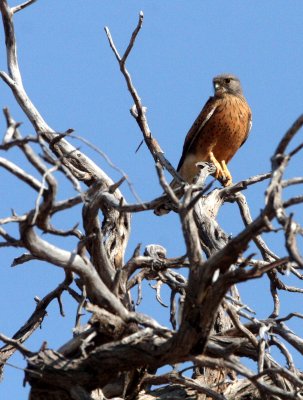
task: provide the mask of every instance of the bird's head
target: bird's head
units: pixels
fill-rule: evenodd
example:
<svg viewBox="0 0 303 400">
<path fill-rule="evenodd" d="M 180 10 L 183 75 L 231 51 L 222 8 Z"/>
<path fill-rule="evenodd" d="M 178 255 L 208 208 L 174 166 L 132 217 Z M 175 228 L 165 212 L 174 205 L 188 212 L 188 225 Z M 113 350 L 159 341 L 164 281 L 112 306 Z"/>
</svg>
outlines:
<svg viewBox="0 0 303 400">
<path fill-rule="evenodd" d="M 226 93 L 236 95 L 242 95 L 242 90 L 241 85 L 239 80 L 236 76 L 229 74 L 223 74 L 213 78 L 213 83 L 214 87 L 215 95 L 221 96 L 225 94 Z"/>
</svg>

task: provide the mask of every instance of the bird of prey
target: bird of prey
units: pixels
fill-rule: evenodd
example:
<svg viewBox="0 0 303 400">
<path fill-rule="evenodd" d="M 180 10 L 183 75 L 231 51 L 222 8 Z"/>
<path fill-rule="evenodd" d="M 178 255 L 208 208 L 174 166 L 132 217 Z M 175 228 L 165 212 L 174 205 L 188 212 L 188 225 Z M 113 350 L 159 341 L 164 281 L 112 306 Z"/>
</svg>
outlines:
<svg viewBox="0 0 303 400">
<path fill-rule="evenodd" d="M 182 155 L 177 168 L 178 173 L 186 182 L 191 183 L 198 172 L 196 163 L 201 162 L 211 162 L 215 165 L 216 169 L 214 176 L 225 186 L 232 185 L 232 177 L 227 167 L 228 163 L 246 140 L 252 125 L 251 110 L 243 94 L 240 82 L 238 78 L 231 74 L 223 74 L 213 78 L 214 94 L 206 103 L 187 134 L 184 142 Z M 162 207 L 154 212 L 159 215 L 166 213 Z M 176 182 L 172 181 L 172 187 L 176 187 Z"/>
</svg>

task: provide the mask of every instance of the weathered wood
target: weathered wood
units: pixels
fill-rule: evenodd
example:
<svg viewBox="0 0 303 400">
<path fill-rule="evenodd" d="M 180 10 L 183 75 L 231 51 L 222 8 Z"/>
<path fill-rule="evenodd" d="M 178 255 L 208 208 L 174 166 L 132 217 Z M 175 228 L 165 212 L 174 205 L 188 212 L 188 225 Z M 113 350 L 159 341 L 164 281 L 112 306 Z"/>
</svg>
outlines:
<svg viewBox="0 0 303 400">
<path fill-rule="evenodd" d="M 27 322 L 11 339 L 0 335 L 5 345 L 0 351 L 0 360 L 4 363 L 18 349 L 27 359 L 26 379 L 31 385 L 30 399 L 124 399 L 128 400 L 177 399 L 297 399 L 302 397 L 303 375 L 295 366 L 289 345 L 303 354 L 302 338 L 290 330 L 286 323 L 289 318 L 303 318 L 298 312 L 278 319 L 279 307 L 278 289 L 302 293 L 303 289 L 286 286 L 279 277 L 280 270 L 290 271 L 298 280 L 303 278 L 298 270 L 302 265 L 302 259 L 298 250 L 296 236 L 303 229 L 287 211 L 287 206 L 301 204 L 302 195 L 283 201 L 283 188 L 302 182 L 302 178 L 283 180 L 289 159 L 303 148 L 298 146 L 287 154 L 286 148 L 303 123 L 302 115 L 286 133 L 279 144 L 272 160 L 272 171 L 267 174 L 257 175 L 229 187 L 212 190 L 205 180 L 215 171 L 213 164 L 200 163 L 200 172 L 193 185 L 185 184 L 174 192 L 165 179 L 162 169 L 166 168 L 178 181 L 178 175 L 164 155 L 156 139 L 151 135 L 145 111 L 125 64 L 143 22 L 142 12 L 124 55 L 120 56 L 108 29 L 106 33 L 135 104 L 132 111 L 156 165 L 160 183 L 167 194 L 147 202 L 127 205 L 119 187 L 125 176 L 116 183 L 85 155 L 70 144 L 67 139 L 71 131 L 60 134 L 50 128 L 31 101 L 24 88 L 19 70 L 13 21 L 13 14 L 32 4 L 32 0 L 11 9 L 6 0 L 0 0 L 6 43 L 8 72 L 0 72 L 0 76 L 10 89 L 36 131 L 37 138 L 23 138 L 17 124 L 6 109 L 7 130 L 1 150 L 9 151 L 18 145 L 29 163 L 42 178 L 41 182 L 4 157 L 0 159 L 0 165 L 38 193 L 35 208 L 20 216 L 12 215 L 0 220 L 1 225 L 15 223 L 19 225 L 20 237 L 14 237 L 0 227 L 3 246 L 22 247 L 27 253 L 15 259 L 14 265 L 36 260 L 45 261 L 64 270 L 66 276 L 63 282 L 43 299 L 37 299 L 37 307 Z M 155 209 L 164 203 L 179 214 L 187 254 L 169 260 L 165 247 L 157 244 L 148 245 L 142 256 L 139 244 L 130 259 L 125 263 L 124 256 L 129 236 L 132 213 Z M 74 337 L 55 351 L 44 344 L 36 354 L 25 348 L 23 343 L 37 328 L 43 319 L 48 305 L 56 298 L 62 315 L 61 295 L 65 290 L 78 302 L 77 321 Z M 234 285 L 266 275 L 270 277 L 275 312 L 266 319 L 260 320 L 247 305 L 243 304 Z M 130 291 L 137 286 L 139 304 L 142 298 L 142 281 L 155 281 L 156 301 L 165 306 L 161 298 L 161 286 L 166 285 L 171 293 L 168 315 L 173 329 L 162 326 L 154 319 L 135 310 Z M 226 202 L 237 203 L 245 227 L 231 239 L 216 221 L 217 214 Z M 63 219 L 65 210 L 82 202 L 83 235 L 75 228 L 63 232 L 50 225 L 52 216 L 59 211 Z M 241 191 L 266 179 L 270 179 L 265 198 L 265 208 L 252 220 L 246 198 Z M 77 197 L 57 202 L 58 184 L 53 174 L 58 168 L 80 193 Z M 259 235 L 265 232 L 282 233 L 285 237 L 287 256 L 275 255 Z M 78 238 L 77 250 L 72 252 L 54 245 L 41 232 Z M 265 351 L 266 347 L 276 346 L 286 360 L 286 368 Z M 243 259 L 243 252 L 254 242 L 261 254 Z M 79 321 L 83 306 L 93 315 L 84 327 Z M 257 372 L 246 367 L 243 358 L 250 358 L 255 364 Z M 192 364 L 190 377 L 182 369 L 184 361 Z M 41 146 L 43 158 L 31 146 L 32 141 Z M 46 152 L 42 139 L 47 142 L 56 159 Z M 70 287 L 75 274 L 79 292 Z M 80 181 L 90 187 L 85 193 L 80 190 Z M 273 219 L 282 227 L 278 232 L 271 225 Z M 159 368 L 165 366 L 170 371 L 160 375 Z M 44 162 L 45 156 L 53 167 L 49 169 Z M 164 385 L 152 390 L 151 385 Z"/>
</svg>

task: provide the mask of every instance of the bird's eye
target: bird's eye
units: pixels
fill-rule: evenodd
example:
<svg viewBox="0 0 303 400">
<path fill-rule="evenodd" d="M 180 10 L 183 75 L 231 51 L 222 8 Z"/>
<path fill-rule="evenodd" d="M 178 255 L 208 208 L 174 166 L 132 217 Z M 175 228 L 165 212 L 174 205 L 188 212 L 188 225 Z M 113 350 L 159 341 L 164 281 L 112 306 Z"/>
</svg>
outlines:
<svg viewBox="0 0 303 400">
<path fill-rule="evenodd" d="M 231 79 L 230 78 L 226 78 L 225 81 L 225 83 L 228 83 L 226 84 L 230 83 Z"/>
</svg>

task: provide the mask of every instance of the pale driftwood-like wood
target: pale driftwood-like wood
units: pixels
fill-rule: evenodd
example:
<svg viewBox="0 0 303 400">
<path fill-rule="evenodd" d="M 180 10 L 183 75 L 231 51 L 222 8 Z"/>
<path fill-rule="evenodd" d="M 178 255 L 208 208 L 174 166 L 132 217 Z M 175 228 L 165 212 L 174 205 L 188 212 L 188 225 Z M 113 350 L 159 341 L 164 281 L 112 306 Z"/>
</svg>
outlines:
<svg viewBox="0 0 303 400">
<path fill-rule="evenodd" d="M 6 41 L 7 55 L 8 73 L 1 71 L 0 76 L 3 80 L 11 89 L 17 101 L 33 126 L 38 136 L 43 138 L 50 144 L 51 148 L 59 159 L 70 171 L 74 177 L 90 186 L 92 184 L 100 180 L 108 187 L 114 184 L 109 176 L 90 159 L 84 154 L 78 150 L 67 141 L 47 124 L 28 96 L 23 85 L 18 63 L 16 43 L 13 21 L 13 13 L 18 10 L 32 3 L 32 1 L 25 3 L 19 7 L 10 8 L 6 0 L 1 0 L 0 5 Z M 128 238 L 130 225 L 129 214 L 119 214 L 113 210 L 108 216 L 107 224 L 108 228 L 106 241 L 105 246 L 109 249 L 113 241 L 119 242 L 119 246 L 115 246 L 115 253 L 108 251 L 115 260 L 116 258 L 117 267 L 121 267 L 126 245 Z M 120 190 L 116 189 L 114 194 L 118 201 L 124 200 Z"/>
<path fill-rule="evenodd" d="M 297 246 L 297 235 L 303 231 L 293 214 L 288 214 L 288 207 L 301 205 L 301 194 L 285 200 L 282 191 L 292 184 L 295 188 L 303 181 L 302 177 L 285 179 L 284 174 L 290 159 L 302 149 L 301 145 L 287 152 L 293 138 L 302 126 L 303 116 L 299 117 L 277 145 L 270 172 L 253 176 L 226 188 L 213 188 L 205 182 L 215 171 L 213 164 L 201 163 L 194 185 L 183 184 L 149 128 L 146 111 L 125 64 L 143 24 L 142 13 L 124 54 L 120 55 L 108 28 L 106 34 L 135 105 L 131 112 L 143 134 L 143 138 L 155 162 L 160 184 L 165 191 L 165 195 L 143 203 L 127 204 L 120 187 L 126 174 L 116 183 L 85 155 L 70 144 L 68 139 L 71 129 L 59 134 L 49 127 L 31 101 L 24 88 L 18 63 L 13 15 L 34 3 L 30 0 L 11 8 L 6 0 L 0 0 L 6 43 L 8 72 L 0 71 L 0 77 L 9 87 L 35 130 L 36 136 L 22 137 L 19 122 L 15 122 L 8 109 L 3 110 L 7 127 L 0 150 L 19 149 L 41 178 L 36 178 L 4 157 L 0 157 L 0 168 L 5 168 L 36 194 L 36 202 L 32 209 L 20 216 L 14 214 L 0 218 L 0 247 L 22 247 L 25 253 L 14 259 L 13 266 L 36 260 L 45 261 L 65 271 L 65 280 L 42 299 L 36 299 L 37 305 L 29 320 L 10 338 L 1 333 L 0 363 L 2 368 L 16 350 L 28 359 L 24 378 L 31 386 L 30 399 L 82 399 L 137 399 L 141 400 L 190 399 L 242 400 L 263 399 L 303 399 L 303 374 L 296 366 L 292 354 L 293 348 L 303 355 L 303 339 L 286 325 L 289 319 L 303 317 L 299 312 L 279 317 L 279 291 L 302 293 L 302 288 L 283 284 L 283 273 L 290 273 L 301 281 L 302 257 Z M 139 244 L 128 261 L 123 260 L 130 230 L 132 213 L 152 210 L 164 204 L 178 212 L 187 252 L 169 260 L 165 247 L 159 244 L 150 244 L 142 251 Z M 74 336 L 56 350 L 43 345 L 38 353 L 26 348 L 24 342 L 40 326 L 50 302 L 57 300 L 60 313 L 65 314 L 61 296 L 66 291 L 78 304 Z M 274 312 L 262 321 L 247 304 L 243 304 L 235 284 L 268 275 L 270 281 Z M 154 319 L 137 311 L 130 294 L 131 289 L 138 288 L 137 307 L 144 296 L 143 281 L 153 281 L 155 300 L 168 310 L 167 321 L 171 321 L 172 329 L 162 325 Z M 243 229 L 230 238 L 215 218 L 226 202 L 236 203 L 243 221 Z M 83 234 L 75 226 L 66 231 L 58 230 L 52 223 L 52 215 L 59 213 L 63 219 L 65 210 L 82 203 Z M 253 220 L 243 191 L 249 187 L 256 187 L 263 180 L 268 180 L 264 207 Z M 69 184 L 79 192 L 76 196 L 57 202 L 59 187 L 55 173 L 60 169 Z M 77 239 L 77 248 L 72 252 L 54 245 L 41 232 L 59 236 L 71 236 Z M 285 236 L 285 251 L 276 255 L 261 235 L 269 232 Z M 175 193 L 166 181 L 162 168 L 167 169 L 181 184 Z M 266 350 L 276 346 L 286 362 L 280 363 Z M 171 293 L 169 306 L 162 301 L 161 288 L 166 285 Z M 85 307 L 92 317 L 86 325 L 81 326 L 81 311 Z M 18 224 L 19 234 L 14 237 L 5 230 L 5 225 Z M 243 254 L 254 242 L 259 253 L 245 258 Z M 255 364 L 255 370 L 246 367 L 245 358 L 250 358 Z M 166 365 L 168 372 L 160 374 L 158 369 Z M 184 362 L 190 362 L 191 366 L 182 370 Z M 79 182 L 84 182 L 88 189 L 84 191 Z M 70 286 L 76 278 L 77 290 Z M 273 228 L 272 222 L 279 225 L 279 230 Z M 155 389 L 151 385 L 163 385 Z"/>
</svg>

